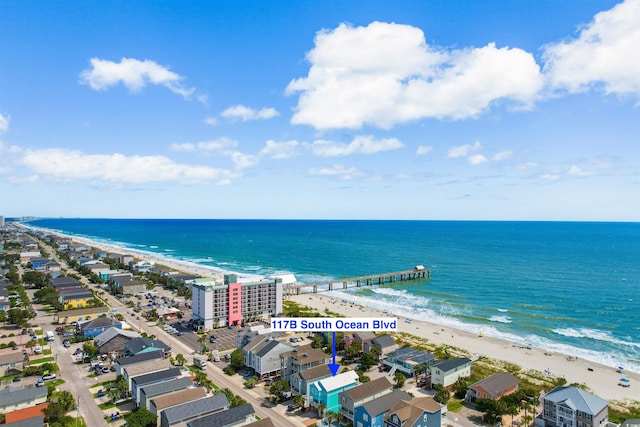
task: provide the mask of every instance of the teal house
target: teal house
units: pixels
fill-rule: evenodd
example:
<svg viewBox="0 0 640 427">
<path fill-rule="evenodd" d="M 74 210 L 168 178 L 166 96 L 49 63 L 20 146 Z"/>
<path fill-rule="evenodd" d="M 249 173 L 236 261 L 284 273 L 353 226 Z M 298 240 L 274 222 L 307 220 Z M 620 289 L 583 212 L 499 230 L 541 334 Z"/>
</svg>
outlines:
<svg viewBox="0 0 640 427">
<path fill-rule="evenodd" d="M 358 376 L 355 371 L 349 371 L 327 378 L 314 383 L 310 387 L 311 405 L 317 408 L 321 405 L 324 405 L 324 411 L 335 412 L 339 412 L 341 408 L 338 397 L 339 393 L 354 387 L 358 384 Z"/>
</svg>

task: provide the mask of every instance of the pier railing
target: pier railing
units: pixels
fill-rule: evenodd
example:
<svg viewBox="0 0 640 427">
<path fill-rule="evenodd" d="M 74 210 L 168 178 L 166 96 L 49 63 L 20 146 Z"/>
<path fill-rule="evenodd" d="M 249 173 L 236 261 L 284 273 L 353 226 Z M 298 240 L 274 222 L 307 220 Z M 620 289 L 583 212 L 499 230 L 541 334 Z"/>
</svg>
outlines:
<svg viewBox="0 0 640 427">
<path fill-rule="evenodd" d="M 409 270 L 346 278 L 331 280 L 302 284 L 298 284 L 285 286 L 284 291 L 285 295 L 298 295 L 302 293 L 302 289 L 311 288 L 313 293 L 317 293 L 320 288 L 327 288 L 320 290 L 333 291 L 336 285 L 341 286 L 341 289 L 346 289 L 356 287 L 379 285 L 401 281 L 407 281 L 423 279 L 430 279 L 430 270 L 416 267 L 416 268 Z"/>
</svg>

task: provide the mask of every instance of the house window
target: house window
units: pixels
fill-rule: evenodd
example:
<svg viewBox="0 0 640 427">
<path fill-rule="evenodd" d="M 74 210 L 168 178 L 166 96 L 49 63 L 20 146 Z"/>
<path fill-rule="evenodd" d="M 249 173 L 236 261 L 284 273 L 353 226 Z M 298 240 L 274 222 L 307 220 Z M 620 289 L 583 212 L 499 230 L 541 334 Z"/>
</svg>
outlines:
<svg viewBox="0 0 640 427">
<path fill-rule="evenodd" d="M 367 414 L 365 412 L 363 415 L 363 419 L 366 423 L 369 419 L 369 418 Z M 361 424 L 360 422 L 359 424 Z"/>
</svg>

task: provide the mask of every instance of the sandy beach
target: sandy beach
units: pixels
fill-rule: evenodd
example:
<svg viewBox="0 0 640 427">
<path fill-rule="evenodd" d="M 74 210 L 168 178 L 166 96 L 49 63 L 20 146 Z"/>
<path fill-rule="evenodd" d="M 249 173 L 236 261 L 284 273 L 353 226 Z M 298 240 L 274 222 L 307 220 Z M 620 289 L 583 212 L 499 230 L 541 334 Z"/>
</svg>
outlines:
<svg viewBox="0 0 640 427">
<path fill-rule="evenodd" d="M 476 354 L 517 364 L 522 367 L 523 371 L 533 370 L 556 377 L 564 377 L 568 384 L 577 383 L 586 385 L 594 394 L 611 401 L 639 400 L 640 374 L 627 371 L 620 373 L 616 372 L 616 367 L 603 365 L 583 359 L 571 359 L 568 354 L 550 353 L 544 349 L 534 348 L 523 348 L 511 342 L 486 336 L 481 337 L 477 334 L 412 319 L 408 323 L 405 317 L 383 312 L 359 305 L 341 301 L 321 294 L 303 294 L 287 297 L 300 304 L 308 306 L 322 313 L 327 309 L 347 317 L 398 317 L 398 331 L 418 336 L 438 345 L 446 344 L 466 350 L 472 355 Z M 100 243 L 88 239 L 65 235 L 58 233 L 51 233 L 71 238 L 74 242 L 82 243 L 109 253 L 124 253 L 134 255 L 137 259 L 144 260 L 182 272 L 205 277 L 214 277 L 222 281 L 224 272 L 208 267 L 170 259 L 143 252 Z M 618 385 L 621 377 L 630 379 L 630 387 L 622 387 Z"/>
<path fill-rule="evenodd" d="M 299 304 L 308 306 L 322 313 L 327 309 L 347 317 L 398 317 L 398 331 L 418 336 L 438 345 L 446 344 L 466 350 L 472 355 L 478 354 L 494 359 L 508 361 L 521 366 L 524 371 L 534 370 L 558 377 L 564 377 L 568 384 L 576 383 L 584 384 L 595 394 L 607 400 L 623 401 L 639 399 L 640 374 L 631 372 L 617 373 L 615 367 L 609 367 L 581 359 L 568 360 L 568 355 L 547 352 L 543 349 L 533 348 L 521 348 L 510 342 L 485 336 L 481 337 L 476 334 L 415 320 L 407 322 L 405 317 L 398 316 L 355 304 L 348 303 L 318 294 L 304 294 L 288 297 Z M 626 388 L 618 385 L 620 377 L 630 378 L 631 386 Z"/>
</svg>

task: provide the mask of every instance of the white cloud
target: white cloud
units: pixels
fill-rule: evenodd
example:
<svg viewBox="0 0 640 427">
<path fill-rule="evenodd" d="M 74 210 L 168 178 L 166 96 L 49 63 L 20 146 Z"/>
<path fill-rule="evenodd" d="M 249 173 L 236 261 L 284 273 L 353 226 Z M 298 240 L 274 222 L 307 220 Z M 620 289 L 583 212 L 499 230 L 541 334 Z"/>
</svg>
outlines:
<svg viewBox="0 0 640 427">
<path fill-rule="evenodd" d="M 344 156 L 354 154 L 374 154 L 380 152 L 396 150 L 405 146 L 397 138 L 388 138 L 376 139 L 371 135 L 361 136 L 356 136 L 349 144 L 345 144 L 332 141 L 322 140 L 318 140 L 313 142 L 310 147 L 313 154 L 323 157 L 331 157 Z"/>
<path fill-rule="evenodd" d="M 534 162 L 526 162 L 518 165 L 517 166 L 518 169 L 522 169 L 523 170 L 536 168 L 540 165 L 538 163 Z"/>
<path fill-rule="evenodd" d="M 197 183 L 216 182 L 222 185 L 237 175 L 228 170 L 199 165 L 179 164 L 164 156 L 127 156 L 119 153 L 105 155 L 97 154 L 85 154 L 79 151 L 52 148 L 41 150 L 26 150 L 21 153 L 20 163 L 42 178 L 56 181 L 69 182 L 102 181 L 114 184 L 137 184 L 166 182 L 189 183 Z"/>
<path fill-rule="evenodd" d="M 474 165 L 478 165 L 484 163 L 488 161 L 487 157 L 481 154 L 473 154 L 475 155 L 471 155 L 467 158 L 470 164 Z"/>
<path fill-rule="evenodd" d="M 294 140 L 288 141 L 279 142 L 271 140 L 268 140 L 265 145 L 265 146 L 260 152 L 260 156 L 269 157 L 275 159 L 285 159 L 293 157 L 298 154 L 298 150 L 299 142 Z"/>
<path fill-rule="evenodd" d="M 9 127 L 9 118 L 0 113 L 0 132 L 4 132 L 8 131 Z"/>
<path fill-rule="evenodd" d="M 484 47 L 449 51 L 440 48 L 427 46 L 423 33 L 419 28 L 391 23 L 374 22 L 365 27 L 358 27 L 342 24 L 333 30 L 323 30 L 316 34 L 315 46 L 306 56 L 311 65 L 307 76 L 290 81 L 286 91 L 289 94 L 300 93 L 296 111 L 291 120 L 293 124 L 307 124 L 319 129 L 338 128 L 357 128 L 367 125 L 389 129 L 396 124 L 426 118 L 445 118 L 460 119 L 477 116 L 502 98 L 518 105 L 528 105 L 534 101 L 542 85 L 539 67 L 530 53 L 514 48 L 498 48 L 492 43 Z"/>
<path fill-rule="evenodd" d="M 204 123 L 205 123 L 211 126 L 215 126 L 219 123 L 218 122 L 217 118 L 213 117 L 207 117 L 206 119 L 205 117 Z"/>
<path fill-rule="evenodd" d="M 448 158 L 456 158 L 465 157 L 469 155 L 470 153 L 478 151 L 481 147 L 481 142 L 477 141 L 472 145 L 468 144 L 460 146 L 455 146 L 448 150 Z"/>
<path fill-rule="evenodd" d="M 121 83 L 131 91 L 139 91 L 148 84 L 164 86 L 174 93 L 178 94 L 186 98 L 193 94 L 194 89 L 184 87 L 180 82 L 183 78 L 177 74 L 151 60 L 139 60 L 132 58 L 122 58 L 119 63 L 107 60 L 96 58 L 90 60 L 92 68 L 83 70 L 80 75 L 80 82 L 89 86 L 95 90 L 105 90 L 108 88 Z"/>
<path fill-rule="evenodd" d="M 573 176 L 590 176 L 594 174 L 594 171 L 590 170 L 585 170 L 582 168 L 578 166 L 574 165 L 572 165 L 567 172 L 568 175 Z"/>
<path fill-rule="evenodd" d="M 279 115 L 279 113 L 273 108 L 264 108 L 257 110 L 241 105 L 237 105 L 228 108 L 221 113 L 222 117 L 230 119 L 239 119 L 243 121 L 271 119 Z"/>
<path fill-rule="evenodd" d="M 173 151 L 192 152 L 223 152 L 230 148 L 238 147 L 238 142 L 229 138 L 221 137 L 221 138 L 214 140 L 195 143 L 175 143 L 170 146 Z"/>
<path fill-rule="evenodd" d="M 309 174 L 315 176 L 323 176 L 336 177 L 343 180 L 350 180 L 355 178 L 361 175 L 357 168 L 351 167 L 352 168 L 347 168 L 340 164 L 336 164 L 331 167 L 325 168 L 313 168 L 309 169 Z"/>
<path fill-rule="evenodd" d="M 509 158 L 513 155 L 513 152 L 509 150 L 507 150 L 498 153 L 493 156 L 492 156 L 491 160 L 494 161 L 501 161 L 505 160 Z"/>
<path fill-rule="evenodd" d="M 640 0 L 627 0 L 606 11 L 596 14 L 592 22 L 581 29 L 576 39 L 546 46 L 543 57 L 546 62 L 544 71 L 553 86 L 565 89 L 570 92 L 581 92 L 598 83 L 602 84 L 606 93 L 632 94 L 640 98 L 640 35 Z"/>
<path fill-rule="evenodd" d="M 416 155 L 423 155 L 427 154 L 433 150 L 433 147 L 420 145 L 417 149 L 416 151 Z"/>
</svg>

